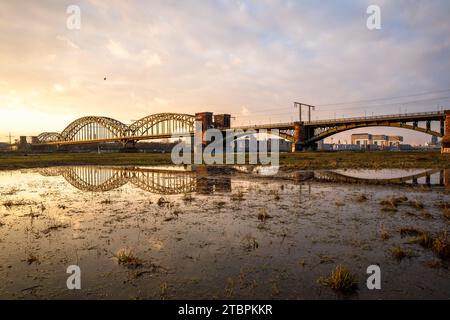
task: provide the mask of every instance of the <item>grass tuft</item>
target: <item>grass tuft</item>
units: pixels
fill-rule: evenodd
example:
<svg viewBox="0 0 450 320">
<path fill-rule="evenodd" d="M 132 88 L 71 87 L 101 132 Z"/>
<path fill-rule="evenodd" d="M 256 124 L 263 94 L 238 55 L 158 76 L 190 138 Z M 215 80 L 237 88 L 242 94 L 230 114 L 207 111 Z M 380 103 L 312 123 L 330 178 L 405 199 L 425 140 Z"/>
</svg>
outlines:
<svg viewBox="0 0 450 320">
<path fill-rule="evenodd" d="M 135 255 L 132 249 L 128 248 L 122 248 L 113 256 L 118 260 L 118 264 L 125 266 L 129 268 L 134 268 L 138 267 L 142 265 L 141 261 Z"/>
<path fill-rule="evenodd" d="M 329 287 L 338 292 L 345 294 L 351 294 L 357 291 L 358 287 L 358 281 L 355 275 L 350 272 L 345 266 L 341 265 L 337 265 L 336 267 L 327 278 L 319 278 L 318 282 L 329 286 Z"/>
</svg>

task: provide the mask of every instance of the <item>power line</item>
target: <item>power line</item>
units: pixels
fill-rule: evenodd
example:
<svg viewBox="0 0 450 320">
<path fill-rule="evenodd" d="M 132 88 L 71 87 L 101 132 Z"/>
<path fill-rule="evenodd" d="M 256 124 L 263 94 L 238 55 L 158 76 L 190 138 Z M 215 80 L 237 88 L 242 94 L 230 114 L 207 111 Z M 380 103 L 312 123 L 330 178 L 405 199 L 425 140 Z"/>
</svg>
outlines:
<svg viewBox="0 0 450 320">
<path fill-rule="evenodd" d="M 400 96 L 387 97 L 370 99 L 360 100 L 355 101 L 339 102 L 335 103 L 319 104 L 315 106 L 330 106 L 337 105 L 350 104 L 361 103 L 379 101 L 389 100 L 405 98 L 414 97 L 424 95 L 439 93 L 445 92 L 449 92 L 450 90 L 450 89 L 446 89 L 442 90 L 438 90 L 419 93 Z"/>
<path fill-rule="evenodd" d="M 390 103 L 374 105 L 364 106 L 353 107 L 332 109 L 322 109 L 322 111 L 345 110 L 352 109 L 370 108 L 386 106 L 401 105 L 406 104 L 410 104 L 424 102 L 428 102 L 439 101 L 443 100 L 450 99 L 450 95 L 445 97 L 441 97 L 433 98 L 418 100 L 403 101 Z"/>
<path fill-rule="evenodd" d="M 437 90 L 419 93 L 399 96 L 388 97 L 369 99 L 355 101 L 343 102 L 339 102 L 323 104 L 317 104 L 314 106 L 321 106 L 319 107 L 328 106 L 350 104 L 369 102 L 381 101 L 397 99 L 410 97 L 414 97 L 419 96 L 445 92 L 449 92 L 450 89 L 443 89 L 441 90 Z M 292 108 L 290 107 L 279 107 L 279 108 L 257 109 L 259 110 L 252 113 L 270 111 L 287 110 Z M 349 108 L 341 108 L 339 109 L 321 109 L 324 110 L 346 110 Z M 372 107 L 375 105 L 369 106 L 362 106 L 359 108 L 365 108 Z M 392 104 L 405 103 L 411 103 L 409 102 L 401 102 L 399 101 Z"/>
<path fill-rule="evenodd" d="M 377 107 L 390 106 L 419 103 L 423 102 L 427 102 L 440 101 L 450 99 L 450 96 L 445 96 L 447 97 L 427 98 L 429 99 L 413 100 L 396 102 L 383 104 L 373 105 L 360 106 L 343 108 L 321 109 L 316 110 L 316 112 L 333 111 L 347 110 L 362 109 L 368 109 Z M 265 113 L 265 111 L 278 110 L 283 110 L 287 109 L 292 110 L 292 108 L 278 108 L 274 109 L 265 109 L 249 112 L 252 114 L 246 115 L 239 115 L 239 117 L 251 117 L 255 114 Z M 292 112 L 283 112 L 285 113 L 272 114 L 275 115 L 292 114 Z"/>
</svg>

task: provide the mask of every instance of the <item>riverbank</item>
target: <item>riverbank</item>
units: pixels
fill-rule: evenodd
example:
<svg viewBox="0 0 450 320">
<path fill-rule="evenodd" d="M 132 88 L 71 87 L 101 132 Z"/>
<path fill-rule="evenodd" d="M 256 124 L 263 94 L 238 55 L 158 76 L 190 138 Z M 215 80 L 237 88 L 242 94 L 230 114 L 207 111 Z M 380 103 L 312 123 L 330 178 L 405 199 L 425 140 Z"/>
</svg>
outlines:
<svg viewBox="0 0 450 320">
<path fill-rule="evenodd" d="M 299 153 L 280 153 L 280 164 L 284 170 L 297 169 L 341 169 L 362 168 L 371 169 L 394 168 L 417 168 L 440 169 L 450 168 L 450 155 L 444 155 L 437 152 L 303 152 Z M 167 165 L 172 164 L 170 153 L 105 153 L 101 154 L 93 153 L 61 153 L 37 154 L 3 153 L 0 157 L 0 170 L 5 170 L 70 165 L 132 165 L 136 166 L 155 165 Z"/>
</svg>

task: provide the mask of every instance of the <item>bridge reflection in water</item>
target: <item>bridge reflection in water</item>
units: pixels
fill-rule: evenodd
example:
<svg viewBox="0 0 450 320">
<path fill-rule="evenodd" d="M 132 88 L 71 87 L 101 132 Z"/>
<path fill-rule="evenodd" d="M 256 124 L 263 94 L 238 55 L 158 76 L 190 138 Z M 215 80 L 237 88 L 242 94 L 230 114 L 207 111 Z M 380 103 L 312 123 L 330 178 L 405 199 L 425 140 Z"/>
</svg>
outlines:
<svg viewBox="0 0 450 320">
<path fill-rule="evenodd" d="M 91 192 L 104 192 L 119 188 L 129 183 L 145 191 L 157 194 L 172 195 L 196 192 L 200 194 L 227 193 L 232 191 L 231 177 L 233 173 L 244 172 L 252 176 L 258 175 L 263 179 L 276 179 L 276 176 L 266 176 L 261 167 L 251 167 L 244 171 L 242 166 L 230 167 L 214 167 L 200 166 L 192 167 L 188 166 L 156 167 L 118 167 L 96 166 L 72 166 L 68 167 L 57 167 L 40 169 L 39 172 L 44 176 L 63 176 L 67 182 L 79 190 Z M 295 184 L 300 184 L 308 181 L 346 183 L 384 184 L 407 185 L 444 186 L 450 190 L 450 169 L 412 170 L 399 170 L 323 170 L 295 172 L 292 177 Z"/>
<path fill-rule="evenodd" d="M 202 166 L 194 168 L 186 167 L 154 167 L 150 168 L 142 167 L 115 167 L 93 166 L 71 166 L 69 167 L 57 167 L 40 169 L 39 173 L 44 176 L 63 176 L 67 182 L 79 190 L 89 192 L 105 192 L 119 188 L 129 183 L 145 191 L 157 194 L 172 195 L 190 193 L 194 192 L 202 194 L 210 194 L 216 192 L 231 192 L 231 185 L 230 170 L 220 170 L 220 176 L 212 177 L 208 176 L 208 174 L 214 173 L 215 169 L 207 168 Z"/>
<path fill-rule="evenodd" d="M 447 189 L 450 189 L 450 169 L 411 170 L 398 170 L 392 169 L 390 170 L 325 170 L 298 172 L 294 174 L 294 181 L 298 183 L 311 180 L 325 182 L 350 183 L 381 184 L 412 185 L 443 186 Z"/>
</svg>

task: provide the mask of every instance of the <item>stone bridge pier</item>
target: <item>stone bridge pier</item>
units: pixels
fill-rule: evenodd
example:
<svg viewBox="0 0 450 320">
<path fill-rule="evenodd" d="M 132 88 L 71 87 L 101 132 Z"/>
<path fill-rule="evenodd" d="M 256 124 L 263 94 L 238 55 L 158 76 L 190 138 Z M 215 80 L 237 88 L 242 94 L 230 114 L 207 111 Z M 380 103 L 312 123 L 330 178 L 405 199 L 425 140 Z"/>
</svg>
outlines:
<svg viewBox="0 0 450 320">
<path fill-rule="evenodd" d="M 444 129 L 444 135 L 442 139 L 442 147 L 441 152 L 444 153 L 450 154 L 450 110 L 446 110 L 445 112 Z"/>
<path fill-rule="evenodd" d="M 306 126 L 304 126 L 304 122 L 294 122 L 294 132 L 293 137 L 292 152 L 304 151 L 307 150 L 317 150 L 317 143 L 315 143 L 307 145 L 306 141 L 314 136 L 314 129 Z"/>
<path fill-rule="evenodd" d="M 231 127 L 231 114 L 221 114 L 215 115 L 211 112 L 204 112 L 200 113 L 195 113 L 195 120 L 196 121 L 195 128 L 195 137 L 197 141 L 201 142 L 202 151 L 208 143 L 206 139 L 206 131 L 209 129 L 214 128 L 222 131 L 223 135 L 225 135 L 225 130 L 230 129 Z M 201 130 L 196 126 L 201 123 Z M 225 136 L 223 136 L 224 142 L 225 145 Z"/>
</svg>

